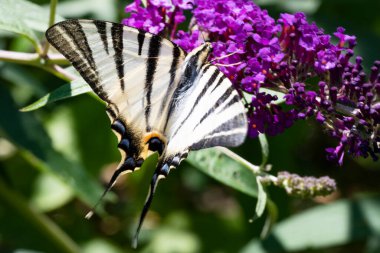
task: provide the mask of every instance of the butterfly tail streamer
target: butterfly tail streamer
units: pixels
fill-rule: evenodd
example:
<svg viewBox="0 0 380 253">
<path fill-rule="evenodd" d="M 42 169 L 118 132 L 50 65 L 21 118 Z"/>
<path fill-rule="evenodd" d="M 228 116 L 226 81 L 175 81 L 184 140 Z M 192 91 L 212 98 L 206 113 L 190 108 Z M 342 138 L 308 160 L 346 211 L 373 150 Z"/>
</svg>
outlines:
<svg viewBox="0 0 380 253">
<path fill-rule="evenodd" d="M 133 172 L 136 166 L 140 167 L 142 162 L 138 160 L 137 162 L 134 162 L 133 158 L 127 158 L 123 164 L 114 172 L 112 176 L 103 193 L 99 199 L 96 203 L 86 215 L 85 217 L 86 219 L 90 219 L 93 215 L 97 207 L 102 201 L 103 199 L 106 195 L 112 188 L 116 182 L 119 176 L 124 173 Z"/>
<path fill-rule="evenodd" d="M 153 175 L 152 178 L 148 195 L 141 213 L 137 229 L 136 230 L 132 243 L 132 248 L 137 248 L 139 234 L 143 223 L 147 213 L 152 203 L 153 199 L 158 183 L 160 179 L 164 178 L 168 175 L 169 171 L 169 167 L 166 163 L 161 167 L 160 165 Z"/>
</svg>

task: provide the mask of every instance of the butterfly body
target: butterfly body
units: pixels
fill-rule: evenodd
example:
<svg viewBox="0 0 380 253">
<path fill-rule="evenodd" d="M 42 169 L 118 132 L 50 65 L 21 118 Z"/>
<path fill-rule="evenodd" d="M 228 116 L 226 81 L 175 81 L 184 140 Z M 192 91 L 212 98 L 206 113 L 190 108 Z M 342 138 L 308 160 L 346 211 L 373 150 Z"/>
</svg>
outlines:
<svg viewBox="0 0 380 253">
<path fill-rule="evenodd" d="M 174 43 L 162 37 L 116 23 L 93 20 L 68 20 L 56 24 L 47 30 L 46 35 L 48 41 L 69 60 L 93 90 L 107 105 L 106 111 L 111 121 L 111 127 L 118 138 L 122 159 L 107 188 L 106 192 L 111 188 L 120 174 L 133 171 L 141 166 L 144 160 L 153 152 L 159 152 L 159 161 L 151 183 L 151 189 L 140 220 L 139 229 L 152 200 L 158 180 L 168 175 L 171 168 L 177 167 L 190 151 L 217 146 L 238 146 L 244 141 L 247 130 L 247 123 L 244 106 L 231 82 L 216 66 L 209 63 L 208 58 L 212 50 L 211 43 L 205 43 L 187 54 Z"/>
</svg>

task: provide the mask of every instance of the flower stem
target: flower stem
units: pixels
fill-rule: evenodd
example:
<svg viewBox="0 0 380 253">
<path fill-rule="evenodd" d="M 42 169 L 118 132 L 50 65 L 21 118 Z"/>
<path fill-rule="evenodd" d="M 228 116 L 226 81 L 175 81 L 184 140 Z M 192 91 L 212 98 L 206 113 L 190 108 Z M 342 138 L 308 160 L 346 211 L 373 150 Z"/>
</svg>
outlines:
<svg viewBox="0 0 380 253">
<path fill-rule="evenodd" d="M 39 60 L 39 55 L 36 53 L 24 53 L 9 51 L 4 50 L 0 50 L 0 60 L 3 61 L 11 62 L 15 63 L 31 65 L 37 65 Z"/>
<path fill-rule="evenodd" d="M 226 155 L 237 161 L 249 169 L 255 174 L 257 175 L 261 174 L 261 170 L 260 166 L 258 166 L 254 165 L 249 162 L 232 151 L 226 148 L 222 147 L 216 147 L 216 149 L 217 149 Z"/>
<path fill-rule="evenodd" d="M 37 53 L 26 53 L 16 52 L 12 51 L 0 50 L 0 60 L 10 62 L 22 64 L 38 66 L 38 65 L 42 65 L 41 58 Z M 60 54 L 49 54 L 49 58 L 46 63 L 53 64 L 66 65 L 70 62 L 66 59 Z"/>
<path fill-rule="evenodd" d="M 25 53 L 9 51 L 4 50 L 0 50 L 0 61 L 3 61 L 15 63 L 29 65 L 41 68 L 51 73 L 64 80 L 68 81 L 72 81 L 76 77 L 69 73 L 64 69 L 57 64 L 67 64 L 68 62 L 62 55 L 58 54 L 53 54 L 49 55 L 47 61 L 41 58 L 38 53 Z"/>
<path fill-rule="evenodd" d="M 50 3 L 50 10 L 49 23 L 49 27 L 53 25 L 55 21 L 55 18 L 56 8 L 58 0 L 51 0 Z M 43 50 L 40 56 L 43 58 L 47 55 L 50 43 L 45 43 Z"/>
<path fill-rule="evenodd" d="M 56 245 L 57 249 L 64 253 L 77 253 L 81 251 L 78 245 L 65 233 L 53 222 L 46 216 L 38 211 L 30 205 L 27 202 L 23 197 L 8 188 L 2 180 L 0 180 L 0 198 L 13 209 L 32 224 L 38 229 L 52 242 Z"/>
</svg>

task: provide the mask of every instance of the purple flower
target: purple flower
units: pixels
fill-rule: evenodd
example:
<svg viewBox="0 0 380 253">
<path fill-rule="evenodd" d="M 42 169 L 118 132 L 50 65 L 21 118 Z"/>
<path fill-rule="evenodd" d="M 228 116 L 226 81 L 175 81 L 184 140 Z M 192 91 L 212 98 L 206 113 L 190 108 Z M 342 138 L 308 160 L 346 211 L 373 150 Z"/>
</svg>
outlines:
<svg viewBox="0 0 380 253">
<path fill-rule="evenodd" d="M 368 77 L 363 71 L 362 60 L 359 56 L 352 62 L 357 37 L 346 34 L 340 26 L 334 34 L 338 41 L 337 45 L 331 42 L 331 35 L 327 34 L 314 23 L 309 23 L 304 13 L 282 14 L 276 22 L 266 11 L 261 9 L 252 2 L 243 0 L 215 0 L 211 1 L 201 0 L 188 1 L 148 0 L 146 6 L 142 6 L 141 0 L 137 0 L 125 9 L 132 15 L 122 23 L 152 32 L 166 35 L 188 52 L 203 43 L 203 36 L 213 43 L 212 59 L 218 58 L 214 62 L 234 84 L 236 88 L 253 95 L 252 100 L 248 102 L 249 136 L 257 137 L 259 133 L 274 135 L 281 133 L 287 128 L 293 125 L 294 121 L 314 117 L 338 143 L 336 147 L 330 147 L 326 149 L 328 159 L 342 164 L 345 151 L 354 156 L 371 157 L 376 160 L 379 154 L 380 132 L 380 77 L 379 72 L 380 62 L 375 62 Z M 285 110 L 281 105 L 275 104 L 277 97 L 262 92 L 262 87 L 279 91 L 285 94 L 285 103 L 292 108 Z M 191 10 L 192 17 L 188 31 L 177 31 L 179 24 L 185 20 L 183 10 Z M 318 86 L 308 81 L 312 79 L 319 80 Z"/>
<path fill-rule="evenodd" d="M 146 0 L 146 6 L 142 6 L 142 0 L 136 0 L 125 8 L 125 12 L 130 13 L 130 17 L 123 20 L 122 23 L 126 25 L 141 29 L 154 34 L 158 34 L 163 32 L 165 28 L 171 32 L 171 40 L 176 31 L 177 25 L 185 21 L 185 17 L 183 14 L 183 10 L 191 9 L 193 2 L 192 0 L 185 1 L 179 0 L 172 2 L 168 0 Z"/>
<path fill-rule="evenodd" d="M 178 31 L 177 35 L 176 33 L 177 38 L 173 41 L 177 44 L 183 49 L 186 51 L 190 51 L 195 47 L 196 47 L 200 46 L 203 42 L 201 35 L 201 33 L 199 30 L 195 30 L 190 34 L 183 31 Z"/>
</svg>

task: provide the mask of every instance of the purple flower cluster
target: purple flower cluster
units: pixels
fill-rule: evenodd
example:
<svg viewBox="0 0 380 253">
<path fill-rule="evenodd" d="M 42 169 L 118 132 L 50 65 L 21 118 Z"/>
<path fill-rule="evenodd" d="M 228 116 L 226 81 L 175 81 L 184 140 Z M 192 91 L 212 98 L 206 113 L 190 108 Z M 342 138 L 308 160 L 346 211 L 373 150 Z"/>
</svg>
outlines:
<svg viewBox="0 0 380 253">
<path fill-rule="evenodd" d="M 185 21 L 185 17 L 183 14 L 183 10 L 192 9 L 193 7 L 193 2 L 190 0 L 150 0 L 146 1 L 146 6 L 143 7 L 142 0 L 136 0 L 125 8 L 125 12 L 126 12 L 131 14 L 129 18 L 123 20 L 122 23 L 125 25 L 141 29 L 154 34 L 158 34 L 162 32 L 166 29 L 166 31 L 171 31 L 170 37 L 172 40 L 177 28 L 177 25 Z"/>
<path fill-rule="evenodd" d="M 363 70 L 361 57 L 356 57 L 355 63 L 349 62 L 354 54 L 353 50 L 356 44 L 356 37 L 344 34 L 344 29 L 340 27 L 334 34 L 338 41 L 336 45 L 330 42 L 331 37 L 325 34 L 314 24 L 308 24 L 303 13 L 298 13 L 294 15 L 283 14 L 278 21 L 283 27 L 280 37 L 280 42 L 291 64 L 286 66 L 282 71 L 276 71 L 277 77 L 272 80 L 275 86 L 279 86 L 285 90 L 286 104 L 294 106 L 296 119 L 303 119 L 314 115 L 319 123 L 324 125 L 326 130 L 334 137 L 340 141 L 337 147 L 326 149 L 328 159 L 337 161 L 341 166 L 343 162 L 344 151 L 348 151 L 351 155 L 365 157 L 369 155 L 375 160 L 379 159 L 375 153 L 379 153 L 380 131 L 379 127 L 380 119 L 380 108 L 379 104 L 380 88 L 380 79 L 379 70 L 380 62 L 376 62 L 372 68 L 370 78 L 365 74 Z M 320 81 L 314 85 L 310 80 L 316 77 Z"/>
<path fill-rule="evenodd" d="M 246 101 L 249 121 L 249 135 L 256 138 L 260 132 L 275 136 L 282 132 L 297 120 L 313 117 L 334 137 L 340 141 L 336 147 L 326 149 L 328 159 L 342 163 L 345 150 L 355 156 L 372 157 L 375 161 L 379 152 L 380 134 L 380 79 L 379 72 L 380 62 L 376 62 L 369 77 L 363 71 L 362 60 L 359 56 L 354 63 L 350 61 L 353 57 L 357 38 L 345 34 L 344 28 L 338 28 L 334 35 L 338 41 L 335 45 L 331 41 L 331 36 L 326 34 L 313 23 L 308 23 L 303 13 L 284 14 L 276 21 L 251 1 L 239 0 L 207 0 L 183 1 L 147 0 L 147 5 L 143 7 L 139 0 L 126 7 L 126 12 L 131 13 L 130 18 L 123 20 L 124 24 L 140 28 L 153 33 L 165 34 L 188 52 L 204 42 L 203 36 L 212 42 L 214 63 L 229 77 L 239 91 L 253 95 L 251 101 Z M 285 102 L 291 109 L 285 110 L 282 106 L 274 103 L 279 97 L 263 92 L 262 88 L 278 91 L 285 94 Z M 192 17 L 188 31 L 177 31 L 179 24 L 185 20 L 183 10 L 192 10 Z"/>
</svg>

